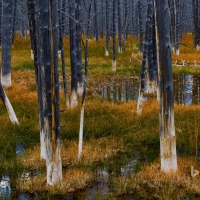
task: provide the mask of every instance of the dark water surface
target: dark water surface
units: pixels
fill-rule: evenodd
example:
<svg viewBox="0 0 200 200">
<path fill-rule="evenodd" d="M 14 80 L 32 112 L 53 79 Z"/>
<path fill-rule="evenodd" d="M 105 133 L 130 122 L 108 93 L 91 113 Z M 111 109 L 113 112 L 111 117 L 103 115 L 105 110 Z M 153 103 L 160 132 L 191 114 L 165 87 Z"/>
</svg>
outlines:
<svg viewBox="0 0 200 200">
<path fill-rule="evenodd" d="M 120 77 L 122 78 L 114 78 L 97 80 L 94 84 L 95 86 L 89 88 L 93 95 L 97 95 L 100 97 L 113 103 L 118 102 L 130 102 L 136 100 L 137 100 L 138 96 L 139 86 L 139 82 L 138 78 L 134 77 L 129 78 L 125 77 Z M 200 104 L 200 76 L 194 75 L 193 75 L 178 74 L 173 76 L 174 80 L 174 99 L 176 104 L 183 105 Z M 152 98 L 152 95 L 146 95 L 144 100 L 147 100 L 148 98 Z"/>
</svg>

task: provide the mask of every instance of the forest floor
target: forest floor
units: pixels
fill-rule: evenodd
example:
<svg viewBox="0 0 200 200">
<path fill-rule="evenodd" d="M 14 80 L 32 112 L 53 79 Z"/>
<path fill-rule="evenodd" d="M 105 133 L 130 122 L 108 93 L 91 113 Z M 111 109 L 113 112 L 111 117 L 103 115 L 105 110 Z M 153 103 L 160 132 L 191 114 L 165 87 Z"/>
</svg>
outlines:
<svg viewBox="0 0 200 200">
<path fill-rule="evenodd" d="M 97 44 L 92 39 L 89 44 L 89 70 L 88 87 L 85 108 L 83 155 L 80 161 L 77 157 L 78 151 L 78 140 L 80 113 L 80 105 L 73 110 L 65 106 L 63 90 L 60 91 L 61 97 L 61 110 L 65 108 L 65 112 L 61 113 L 61 125 L 65 125 L 61 131 L 63 144 L 62 149 L 63 181 L 53 187 L 46 185 L 46 172 L 45 161 L 40 160 L 39 137 L 39 122 L 36 85 L 33 61 L 30 57 L 30 40 L 17 37 L 12 52 L 12 86 L 4 89 L 12 104 L 18 118 L 20 125 L 12 125 L 2 103 L 0 105 L 0 177 L 9 176 L 12 189 L 12 196 L 16 196 L 22 193 L 37 195 L 39 199 L 55 199 L 58 195 L 60 199 L 65 199 L 70 193 L 78 199 L 85 199 L 90 195 L 94 195 L 96 199 L 188 199 L 200 199 L 200 176 L 191 177 L 191 166 L 200 171 L 199 153 L 200 145 L 199 146 L 200 107 L 196 105 L 181 106 L 175 103 L 175 126 L 177 142 L 178 162 L 178 170 L 176 174 L 165 174 L 160 171 L 159 148 L 159 112 L 157 100 L 153 98 L 143 103 L 143 112 L 139 117 L 136 112 L 137 101 L 124 102 L 118 101 L 113 103 L 94 93 L 95 89 L 103 79 L 126 79 L 131 78 L 139 82 L 139 77 L 141 56 L 138 52 L 137 38 L 129 39 L 124 53 L 117 55 L 117 71 L 112 73 L 112 51 L 109 56 L 105 57 L 105 42 L 102 38 Z M 173 61 L 177 66 L 173 66 L 174 73 L 181 74 L 200 74 L 200 53 L 192 47 L 192 38 L 190 34 L 184 37 L 182 42 L 188 46 L 180 45 L 180 55 L 173 55 Z M 68 39 L 65 39 L 65 45 L 68 85 L 70 80 Z M 98 193 L 92 194 L 94 185 L 99 186 Z M 182 60 L 186 60 L 186 66 L 178 66 L 183 64 Z M 16 147 L 22 147 L 21 151 L 16 152 Z M 0 187 L 0 198 L 3 193 Z M 62 77 L 59 82 L 62 86 Z"/>
</svg>

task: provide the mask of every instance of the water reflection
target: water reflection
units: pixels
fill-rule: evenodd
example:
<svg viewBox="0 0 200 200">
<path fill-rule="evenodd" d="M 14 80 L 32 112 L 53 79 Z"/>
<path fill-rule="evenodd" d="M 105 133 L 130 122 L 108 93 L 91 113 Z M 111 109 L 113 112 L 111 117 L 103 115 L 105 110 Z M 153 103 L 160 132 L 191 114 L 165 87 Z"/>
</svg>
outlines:
<svg viewBox="0 0 200 200">
<path fill-rule="evenodd" d="M 34 200 L 38 199 L 36 194 L 30 194 L 26 193 L 28 194 L 24 193 L 22 194 L 20 194 L 19 197 L 20 200 Z"/>
<path fill-rule="evenodd" d="M 9 176 L 3 176 L 0 183 L 0 199 L 8 199 L 12 198 L 10 197 L 11 195 L 11 191 L 10 180 Z"/>
<path fill-rule="evenodd" d="M 23 156 L 25 148 L 25 145 L 24 144 L 20 142 L 16 142 L 16 155 L 19 156 Z"/>
<path fill-rule="evenodd" d="M 100 95 L 99 96 L 102 98 L 107 100 L 113 103 L 119 102 L 129 102 L 135 100 L 137 100 L 138 96 L 139 86 L 139 81 L 137 78 L 131 77 L 130 78 L 124 77 L 120 77 L 122 78 L 117 78 L 105 79 L 101 80 L 97 83 L 95 83 L 99 86 L 90 90 L 96 90 L 92 93 Z M 200 104 L 200 76 L 186 75 L 182 74 L 182 75 L 178 74 L 173 76 L 174 80 L 174 97 L 175 103 L 177 103 L 180 105 L 185 105 L 183 106 L 194 104 Z M 152 95 L 144 95 L 144 101 L 148 98 L 152 98 Z"/>
<path fill-rule="evenodd" d="M 95 180 L 91 186 L 82 191 L 71 194 L 67 196 L 66 200 L 85 200 L 106 199 L 113 199 L 112 196 L 113 191 L 114 193 L 114 188 L 113 181 L 114 181 L 116 177 L 127 177 L 133 174 L 136 168 L 138 162 L 140 158 L 140 153 L 136 151 L 131 157 L 127 157 L 127 155 L 122 155 L 118 157 L 111 161 L 111 163 L 102 167 L 97 167 L 95 171 Z M 113 198 L 115 199 L 122 200 L 124 199 L 124 197 L 120 198 L 121 197 L 117 198 Z"/>
</svg>

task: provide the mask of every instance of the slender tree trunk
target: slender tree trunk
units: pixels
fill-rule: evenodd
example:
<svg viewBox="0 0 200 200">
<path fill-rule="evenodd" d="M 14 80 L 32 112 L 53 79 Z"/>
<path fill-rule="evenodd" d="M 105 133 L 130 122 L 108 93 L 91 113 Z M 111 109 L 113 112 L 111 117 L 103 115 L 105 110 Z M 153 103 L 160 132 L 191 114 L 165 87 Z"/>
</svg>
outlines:
<svg viewBox="0 0 200 200">
<path fill-rule="evenodd" d="M 13 8 L 13 12 L 12 27 L 12 46 L 14 43 L 15 33 L 16 19 L 16 14 L 17 4 L 17 0 L 14 0 Z"/>
<path fill-rule="evenodd" d="M 44 115 L 42 97 L 42 92 L 41 73 L 40 53 L 40 37 L 39 33 L 40 21 L 39 11 L 38 10 L 39 0 L 29 0 L 28 4 L 27 2 L 29 20 L 30 30 L 30 34 L 31 40 L 34 56 L 34 62 L 36 78 L 37 88 L 38 95 L 39 113 L 40 134 L 40 158 L 42 159 L 46 159 L 46 149 L 45 145 L 44 126 Z"/>
<path fill-rule="evenodd" d="M 97 4 L 97 0 L 94 0 L 94 27 L 95 41 L 98 42 L 98 17 Z"/>
<path fill-rule="evenodd" d="M 1 81 L 3 86 L 11 86 L 11 34 L 12 28 L 11 24 L 12 20 L 11 21 L 12 13 L 12 0 L 3 0 L 2 3 L 2 25 L 2 62 L 1 77 Z"/>
<path fill-rule="evenodd" d="M 71 92 L 70 103 L 70 107 L 73 108 L 77 106 L 78 104 L 77 86 L 78 79 L 77 74 L 78 76 L 77 69 L 76 60 L 77 56 L 76 41 L 76 25 L 74 20 L 75 18 L 75 13 L 74 0 L 70 0 L 69 13 L 70 17 L 69 21 L 70 29 L 70 50 L 71 68 Z"/>
<path fill-rule="evenodd" d="M 62 14 L 63 10 L 65 7 L 65 1 L 61 2 L 61 0 L 59 0 L 60 9 L 59 14 L 59 41 L 61 52 L 62 68 L 63 81 L 64 89 L 65 98 L 66 102 L 66 106 L 69 107 L 70 107 L 70 104 L 68 94 L 67 84 L 66 75 L 66 71 L 65 67 L 66 67 L 65 61 L 64 50 L 64 44 L 63 40 L 64 34 L 64 15 Z M 61 11 L 62 8 L 62 13 Z"/>
<path fill-rule="evenodd" d="M 154 93 L 156 91 L 157 87 L 157 75 L 155 67 L 157 67 L 154 62 L 154 54 L 156 54 L 153 42 L 155 39 L 156 35 L 154 34 L 155 32 L 156 31 L 152 29 L 156 27 L 152 24 L 156 22 L 155 21 L 153 18 L 153 4 L 152 0 L 148 0 L 149 14 L 149 30 L 148 47 L 148 60 L 147 77 L 147 93 Z"/>
<path fill-rule="evenodd" d="M 125 3 L 124 7 L 125 5 L 124 12 L 124 44 L 126 44 L 127 38 L 128 33 L 127 35 L 128 23 L 128 10 L 129 2 L 130 1 L 126 0 L 125 1 L 124 5 Z"/>
<path fill-rule="evenodd" d="M 106 0 L 106 47 L 105 49 L 106 51 L 105 55 L 108 56 L 109 56 L 109 51 L 110 37 L 110 11 L 111 13 L 110 6 L 111 2 L 110 0 Z"/>
<path fill-rule="evenodd" d="M 84 111 L 85 101 L 86 89 L 88 74 L 88 48 L 89 36 L 90 20 L 91 10 L 92 4 L 92 0 L 91 0 L 88 13 L 88 20 L 87 25 L 86 36 L 85 53 L 85 68 L 84 85 L 83 89 L 82 104 L 81 108 L 80 123 L 79 136 L 78 153 L 78 158 L 81 158 L 82 153 L 83 139 L 83 133 L 84 117 Z"/>
<path fill-rule="evenodd" d="M 122 31 L 121 16 L 121 0 L 118 0 L 118 52 L 121 53 L 122 53 Z"/>
<path fill-rule="evenodd" d="M 2 1 L 4 0 L 0 0 L 0 48 L 2 48 Z"/>
<path fill-rule="evenodd" d="M 112 71 L 116 71 L 116 0 L 113 0 L 113 11 L 112 9 L 113 15 L 113 20 L 112 18 L 113 22 L 113 35 L 112 33 L 113 41 L 113 52 L 112 67 Z"/>
<path fill-rule="evenodd" d="M 59 104 L 60 106 L 59 93 L 59 82 L 58 61 L 58 46 L 59 34 L 58 13 L 58 1 L 50 0 L 50 5 L 51 21 L 50 19 L 51 27 L 51 65 L 52 93 L 52 125 L 51 134 L 49 134 L 47 138 L 47 142 L 49 146 L 47 154 L 46 162 L 47 166 L 47 182 L 49 185 L 53 185 L 56 183 L 60 182 L 62 179 L 62 163 L 60 154 L 61 150 L 61 144 L 60 123 L 60 111 Z"/>
<path fill-rule="evenodd" d="M 199 29 L 200 31 L 199 18 L 199 1 L 197 0 L 192 0 L 193 16 L 193 30 L 194 28 L 193 34 L 194 46 L 198 51 L 200 44 L 200 36 Z"/>
<path fill-rule="evenodd" d="M 147 12 L 146 24 L 145 31 L 145 36 L 144 43 L 143 54 L 141 70 L 140 81 L 139 93 L 138 97 L 137 112 L 139 114 L 141 114 L 142 110 L 143 96 L 144 96 L 146 81 L 145 83 L 146 79 L 146 70 L 147 56 L 148 50 L 149 34 L 150 17 L 150 8 L 148 5 Z"/>
<path fill-rule="evenodd" d="M 156 29 L 156 33 L 158 46 L 158 68 L 160 95 L 160 145 L 161 167 L 161 171 L 168 172 L 172 171 L 175 172 L 177 171 L 177 167 L 176 144 L 176 140 L 174 122 L 174 97 L 173 90 L 172 67 L 172 57 L 171 53 L 170 32 L 170 22 L 168 4 L 168 0 L 155 0 L 156 16 L 156 22 L 157 26 Z"/>
<path fill-rule="evenodd" d="M 75 18 L 78 23 L 76 25 L 76 56 L 77 75 L 77 93 L 80 97 L 82 95 L 83 91 L 82 74 L 82 58 L 81 41 L 81 34 L 80 17 L 80 11 L 81 9 L 80 0 L 75 0 Z"/>
<path fill-rule="evenodd" d="M 49 10 L 50 8 L 50 4 L 49 0 L 40 0 L 39 4 L 40 22 L 40 55 L 41 79 L 42 96 L 42 100 L 44 119 L 44 130 L 45 152 L 45 156 L 47 168 L 48 170 L 48 167 L 49 159 L 52 153 L 51 143 L 49 140 L 50 136 L 51 138 L 52 124 L 52 94 L 51 87 L 52 89 L 51 70 L 51 61 L 50 30 L 50 14 Z M 47 181 L 49 184 L 49 178 L 50 180 L 49 173 L 50 173 L 47 169 Z"/>
<path fill-rule="evenodd" d="M 11 104 L 5 92 L 4 91 L 3 87 L 0 81 L 0 97 L 3 103 L 7 110 L 10 120 L 13 124 L 19 124 L 18 120 L 13 109 Z"/>
<path fill-rule="evenodd" d="M 142 35 L 142 9 L 141 0 L 137 0 L 138 4 L 138 19 L 139 25 L 138 23 L 139 29 L 139 36 L 138 34 L 139 40 L 139 53 L 142 53 L 143 52 L 143 48 Z"/>
<path fill-rule="evenodd" d="M 104 31 L 103 33 L 104 29 L 104 11 L 103 13 L 104 10 L 103 1 L 100 1 L 100 23 L 99 21 L 100 24 L 99 25 L 100 29 L 99 27 L 100 31 L 100 38 L 102 39 L 104 35 Z"/>
</svg>

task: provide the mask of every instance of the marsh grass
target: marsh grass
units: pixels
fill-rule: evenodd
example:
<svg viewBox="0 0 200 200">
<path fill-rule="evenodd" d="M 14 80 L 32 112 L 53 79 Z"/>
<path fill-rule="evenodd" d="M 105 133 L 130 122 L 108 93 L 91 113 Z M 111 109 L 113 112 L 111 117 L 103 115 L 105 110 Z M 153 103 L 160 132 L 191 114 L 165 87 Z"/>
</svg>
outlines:
<svg viewBox="0 0 200 200">
<path fill-rule="evenodd" d="M 95 170 L 97 166 L 105 166 L 112 172 L 119 170 L 122 164 L 127 163 L 137 151 L 140 156 L 135 167 L 136 169 L 131 177 L 124 177 L 116 174 L 113 179 L 112 183 L 115 190 L 113 196 L 126 194 L 135 195 L 139 198 L 176 199 L 184 197 L 192 197 L 200 194 L 199 188 L 194 185 L 199 183 L 199 178 L 191 179 L 190 174 L 190 165 L 194 165 L 196 169 L 200 168 L 196 156 L 200 147 L 199 142 L 199 134 L 197 138 L 200 122 L 199 107 L 195 105 L 186 106 L 184 107 L 175 105 L 175 121 L 177 140 L 177 152 L 182 156 L 178 159 L 179 165 L 179 172 L 175 175 L 166 175 L 160 172 L 159 165 L 159 114 L 158 103 L 154 100 L 149 100 L 143 104 L 143 113 L 139 117 L 136 112 L 136 101 L 128 103 L 123 103 L 119 102 L 112 104 L 96 96 L 94 97 L 88 91 L 86 99 L 85 114 L 83 155 L 80 160 L 77 159 L 78 151 L 78 139 L 80 112 L 80 107 L 73 110 L 65 107 L 65 102 L 63 92 L 61 90 L 61 109 L 65 109 L 65 112 L 61 114 L 61 125 L 66 125 L 61 129 L 63 143 L 62 148 L 63 176 L 63 181 L 54 187 L 46 186 L 46 170 L 44 161 L 40 160 L 39 139 L 39 123 L 36 86 L 35 81 L 35 73 L 32 60 L 30 58 L 30 40 L 18 38 L 12 50 L 12 78 L 13 86 L 5 89 L 19 120 L 20 126 L 13 126 L 10 122 L 4 107 L 0 102 L 0 176 L 7 174 L 11 174 L 14 178 L 14 182 L 17 192 L 25 192 L 38 193 L 42 195 L 47 192 L 51 195 L 61 195 L 76 189 L 82 189 L 92 184 L 95 179 Z M 105 57 L 104 38 L 99 43 L 95 43 L 94 40 L 90 40 L 89 75 L 88 84 L 92 87 L 96 87 L 96 80 L 100 80 L 103 76 L 116 78 L 131 76 L 136 78 L 140 70 L 140 63 L 132 57 L 132 47 L 130 42 L 127 43 L 125 52 L 117 55 L 117 72 L 111 72 L 112 62 L 112 51 L 109 57 Z M 191 35 L 182 37 L 188 42 L 188 49 L 181 47 L 181 52 L 180 56 L 173 56 L 173 60 L 183 59 L 192 62 L 193 58 L 190 53 L 195 53 L 196 60 L 198 60 L 199 52 L 195 52 L 190 41 Z M 21 182 L 19 177 L 24 171 L 31 172 L 36 171 L 41 171 L 38 176 L 32 177 L 28 180 Z M 183 73 L 198 73 L 198 67 L 189 67 L 173 67 L 176 73 L 186 71 Z M 22 142 L 25 146 L 25 151 L 23 157 L 16 157 L 16 142 Z M 67 72 L 68 84 L 70 79 L 68 38 L 65 38 L 65 45 L 67 66 Z M 133 56 L 141 60 L 141 55 L 138 54 L 137 43 L 136 38 L 133 38 L 134 45 Z M 60 78 L 60 84 L 62 84 L 62 78 Z"/>
<path fill-rule="evenodd" d="M 199 176 L 193 177 L 190 176 L 191 172 L 190 170 L 193 165 L 195 169 L 199 169 L 200 166 L 198 162 L 197 164 L 194 157 L 185 157 L 183 158 L 178 158 L 178 164 L 179 168 L 176 174 L 172 173 L 166 174 L 160 171 L 160 164 L 158 160 L 151 163 L 146 164 L 142 166 L 140 171 L 136 174 L 134 174 L 130 177 L 127 178 L 121 177 L 116 178 L 115 182 L 118 195 L 132 194 L 137 195 L 141 198 L 146 199 L 153 199 L 172 200 L 189 198 L 190 199 L 198 199 L 200 190 L 199 183 L 200 185 L 200 180 Z"/>
</svg>

